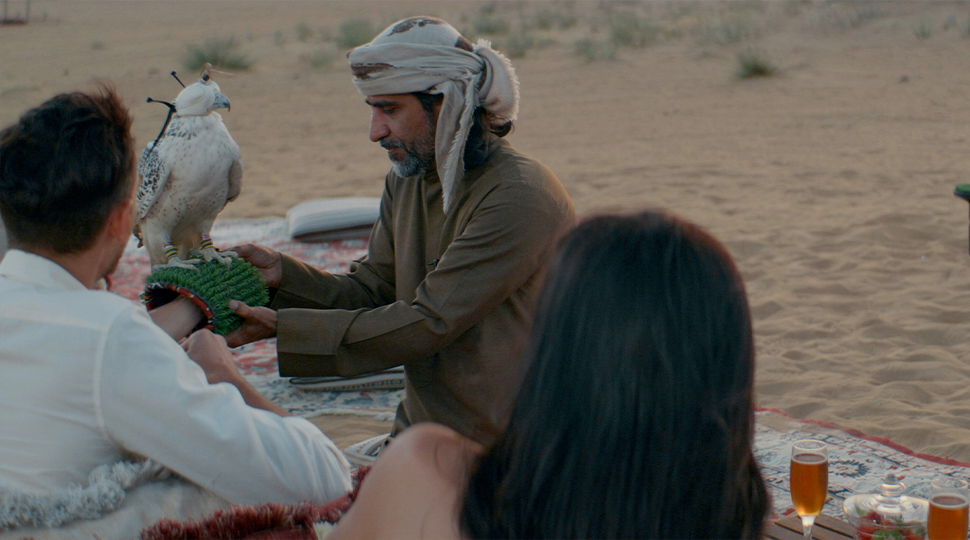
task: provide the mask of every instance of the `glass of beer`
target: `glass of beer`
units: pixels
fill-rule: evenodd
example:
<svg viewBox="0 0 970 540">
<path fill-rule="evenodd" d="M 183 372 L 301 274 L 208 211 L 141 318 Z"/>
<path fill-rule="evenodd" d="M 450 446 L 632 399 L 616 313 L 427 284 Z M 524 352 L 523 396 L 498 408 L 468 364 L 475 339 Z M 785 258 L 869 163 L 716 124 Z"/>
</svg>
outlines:
<svg viewBox="0 0 970 540">
<path fill-rule="evenodd" d="M 928 534 L 929 540 L 967 540 L 968 520 L 970 518 L 970 495 L 968 495 L 968 482 L 952 477 L 943 477 L 935 480 L 931 483 L 930 505 L 928 520 Z"/>
<path fill-rule="evenodd" d="M 790 488 L 794 509 L 801 518 L 803 526 L 804 538 L 810 540 L 815 519 L 821 511 L 827 498 L 828 472 L 828 447 L 824 442 L 813 440 L 800 440 L 793 443 L 791 451 Z"/>
</svg>

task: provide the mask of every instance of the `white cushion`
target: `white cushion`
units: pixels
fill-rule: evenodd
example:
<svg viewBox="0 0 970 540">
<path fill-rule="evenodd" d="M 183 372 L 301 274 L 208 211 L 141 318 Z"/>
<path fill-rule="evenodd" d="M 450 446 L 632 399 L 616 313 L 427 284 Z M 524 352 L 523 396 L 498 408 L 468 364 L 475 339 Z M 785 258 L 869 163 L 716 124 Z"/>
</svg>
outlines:
<svg viewBox="0 0 970 540">
<path fill-rule="evenodd" d="M 366 236 L 379 217 L 380 198 L 332 198 L 308 201 L 292 207 L 287 213 L 288 230 L 291 237 L 304 242 L 319 242 L 351 237 Z"/>
</svg>

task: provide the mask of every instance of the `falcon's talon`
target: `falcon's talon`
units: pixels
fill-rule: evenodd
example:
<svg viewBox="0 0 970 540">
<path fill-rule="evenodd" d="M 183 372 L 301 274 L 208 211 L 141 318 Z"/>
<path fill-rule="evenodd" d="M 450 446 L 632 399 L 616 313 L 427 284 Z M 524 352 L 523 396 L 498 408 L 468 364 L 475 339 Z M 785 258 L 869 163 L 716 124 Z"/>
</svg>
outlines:
<svg viewBox="0 0 970 540">
<path fill-rule="evenodd" d="M 220 251 L 213 247 L 209 247 L 198 250 L 191 250 L 190 255 L 201 258 L 197 260 L 204 260 L 207 262 L 215 260 L 230 268 L 234 258 L 239 258 L 235 252 L 229 251 Z"/>
<path fill-rule="evenodd" d="M 190 269 L 199 272 L 199 269 L 196 265 L 202 262 L 202 259 L 190 259 L 184 260 L 176 258 L 169 259 L 168 263 L 153 266 L 152 271 L 153 273 L 166 268 L 179 268 Z"/>
</svg>

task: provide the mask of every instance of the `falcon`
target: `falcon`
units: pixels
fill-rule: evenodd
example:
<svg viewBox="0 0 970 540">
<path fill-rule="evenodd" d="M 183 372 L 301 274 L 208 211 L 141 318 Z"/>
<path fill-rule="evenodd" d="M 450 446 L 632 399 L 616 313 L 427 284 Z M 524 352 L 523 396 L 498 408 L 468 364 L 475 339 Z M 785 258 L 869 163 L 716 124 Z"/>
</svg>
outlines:
<svg viewBox="0 0 970 540">
<path fill-rule="evenodd" d="M 235 200 L 240 193 L 243 168 L 238 144 L 233 140 L 216 109 L 230 109 L 230 102 L 210 76 L 210 66 L 206 65 L 199 81 L 184 88 L 170 106 L 170 119 L 157 139 L 147 145 L 140 158 L 137 167 L 140 183 L 137 194 L 138 220 L 134 233 L 142 245 L 146 246 L 153 269 L 175 266 L 195 269 L 194 264 L 215 259 L 227 265 L 231 264 L 233 253 L 216 251 L 209 235 L 213 222 L 228 202 Z"/>
</svg>

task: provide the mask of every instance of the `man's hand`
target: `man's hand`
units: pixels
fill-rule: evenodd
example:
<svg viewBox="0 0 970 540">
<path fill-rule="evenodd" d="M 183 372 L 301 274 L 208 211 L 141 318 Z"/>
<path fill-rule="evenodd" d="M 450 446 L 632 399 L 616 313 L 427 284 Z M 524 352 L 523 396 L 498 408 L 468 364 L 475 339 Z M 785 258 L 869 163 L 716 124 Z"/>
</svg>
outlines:
<svg viewBox="0 0 970 540">
<path fill-rule="evenodd" d="M 269 308 L 261 307 L 251 307 L 239 301 L 231 300 L 228 305 L 236 314 L 244 319 L 243 323 L 240 327 L 226 335 L 226 341 L 230 347 L 237 347 L 251 342 L 276 336 L 277 330 L 277 312 Z"/>
<path fill-rule="evenodd" d="M 280 253 L 269 248 L 262 246 L 249 244 L 233 247 L 231 250 L 261 271 L 263 279 L 269 287 L 279 287 L 282 273 L 282 257 Z"/>
<path fill-rule="evenodd" d="M 200 330 L 181 341 L 182 347 L 190 358 L 202 367 L 210 384 L 228 382 L 236 387 L 245 403 L 250 406 L 272 412 L 280 416 L 289 416 L 290 414 L 260 394 L 247 382 L 238 369 L 227 346 L 226 340 L 208 330 Z"/>
<path fill-rule="evenodd" d="M 224 338 L 215 334 L 208 330 L 203 329 L 195 332 L 181 342 L 183 348 L 191 359 L 201 366 L 210 384 L 222 382 L 228 382 L 235 385 L 242 379 Z"/>
</svg>

